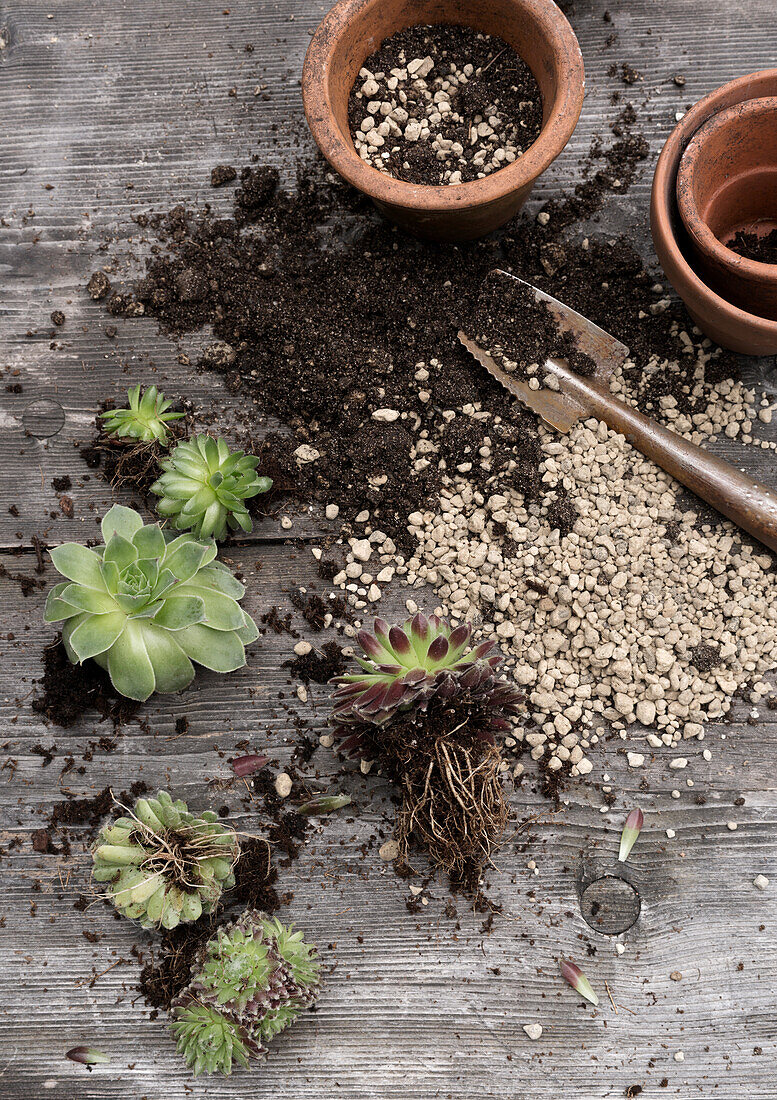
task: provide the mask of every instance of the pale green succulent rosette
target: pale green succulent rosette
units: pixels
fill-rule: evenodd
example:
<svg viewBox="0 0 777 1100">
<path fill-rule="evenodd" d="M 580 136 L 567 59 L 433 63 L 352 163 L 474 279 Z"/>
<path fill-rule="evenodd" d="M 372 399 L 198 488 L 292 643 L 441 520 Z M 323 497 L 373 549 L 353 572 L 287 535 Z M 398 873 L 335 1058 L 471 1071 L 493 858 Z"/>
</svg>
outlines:
<svg viewBox="0 0 777 1100">
<path fill-rule="evenodd" d="M 108 896 L 122 915 L 141 922 L 143 927 L 172 929 L 213 911 L 223 891 L 235 886 L 234 867 L 240 852 L 237 834 L 219 822 L 212 810 L 193 815 L 182 800 L 173 800 L 167 791 L 159 791 L 155 797 L 138 799 L 130 813 L 103 828 L 93 849 L 93 876 L 95 881 L 107 884 Z"/>
<path fill-rule="evenodd" d="M 163 445 L 167 444 L 168 435 L 166 424 L 181 419 L 184 414 L 168 411 L 173 402 L 167 399 L 152 385 L 141 394 L 140 384 L 128 390 L 128 408 L 109 410 L 99 415 L 105 421 L 103 428 L 106 434 L 115 435 L 121 438 L 132 438 L 145 442 L 157 441 Z"/>
<path fill-rule="evenodd" d="M 157 511 L 178 529 L 191 529 L 197 537 L 224 538 L 229 530 L 251 531 L 252 523 L 245 501 L 269 490 L 273 484 L 270 478 L 257 475 L 256 470 L 259 459 L 241 451 L 231 452 L 223 439 L 217 440 L 205 435 L 199 435 L 187 442 L 179 443 L 169 457 L 160 463 L 164 472 L 151 487 L 151 492 L 159 496 Z"/>
<path fill-rule="evenodd" d="M 254 1039 L 246 1028 L 209 1005 L 201 1005 L 193 1002 L 186 1007 L 178 1009 L 177 1014 L 170 1027 L 177 1041 L 177 1051 L 182 1055 L 196 1077 L 203 1073 L 220 1073 L 225 1076 L 231 1075 L 234 1062 L 247 1069 L 250 1057 L 260 1058 L 265 1056 L 266 1050 L 262 1044 Z"/>
<path fill-rule="evenodd" d="M 246 665 L 245 646 L 259 637 L 256 625 L 238 604 L 246 591 L 226 566 L 214 560 L 217 552 L 215 543 L 184 534 L 168 540 L 158 524 L 144 525 L 141 516 L 132 509 L 115 504 L 101 521 L 104 544 L 92 549 L 71 542 L 51 550 L 52 562 L 67 581 L 56 585 L 48 595 L 45 613 L 46 622 L 63 622 L 63 641 L 70 660 L 75 664 L 91 658 L 108 671 L 114 687 L 122 695 L 144 702 L 153 692 L 170 693 L 183 689 L 194 679 L 193 661 L 215 672 L 227 673 Z"/>
<path fill-rule="evenodd" d="M 315 947 L 304 942 L 302 934 L 257 910 L 248 910 L 235 921 L 218 929 L 216 934 L 205 946 L 199 967 L 174 1006 L 172 1028 L 178 1042 L 178 1049 L 194 1072 L 231 1072 L 233 1058 L 245 1066 L 242 1055 L 263 1057 L 266 1052 L 265 1044 L 294 1022 L 305 1008 L 314 1005 L 318 993 L 320 964 Z"/>
</svg>

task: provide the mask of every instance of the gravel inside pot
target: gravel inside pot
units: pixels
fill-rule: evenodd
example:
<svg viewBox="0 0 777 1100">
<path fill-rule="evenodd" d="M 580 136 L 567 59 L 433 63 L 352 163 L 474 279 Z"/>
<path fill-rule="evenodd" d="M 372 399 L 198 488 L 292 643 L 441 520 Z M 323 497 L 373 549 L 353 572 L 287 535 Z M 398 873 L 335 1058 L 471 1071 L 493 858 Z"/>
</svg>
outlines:
<svg viewBox="0 0 777 1100">
<path fill-rule="evenodd" d="M 542 95 L 533 74 L 514 49 L 502 40 L 462 25 L 414 26 L 392 35 L 366 60 L 353 87 L 349 103 L 349 118 L 354 145 L 361 158 L 377 169 L 407 182 L 437 185 L 454 185 L 482 178 L 515 161 L 538 137 L 542 126 Z"/>
</svg>

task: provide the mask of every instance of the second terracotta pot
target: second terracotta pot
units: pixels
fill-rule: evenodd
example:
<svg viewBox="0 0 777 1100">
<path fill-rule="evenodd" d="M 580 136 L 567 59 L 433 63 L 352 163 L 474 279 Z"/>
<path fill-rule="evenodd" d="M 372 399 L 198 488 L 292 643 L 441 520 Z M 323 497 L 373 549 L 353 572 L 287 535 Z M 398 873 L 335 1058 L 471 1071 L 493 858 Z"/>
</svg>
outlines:
<svg viewBox="0 0 777 1100">
<path fill-rule="evenodd" d="M 304 64 L 302 86 L 306 117 L 321 152 L 340 175 L 371 198 L 385 215 L 417 236 L 453 241 L 477 238 L 499 227 L 517 212 L 539 176 L 561 152 L 576 127 L 585 93 L 581 51 L 570 25 L 553 0 L 340 0 L 325 18 L 312 38 Z M 485 178 L 453 186 L 418 185 L 395 179 L 365 163 L 356 153 L 349 129 L 348 104 L 353 83 L 365 60 L 393 33 L 414 25 L 441 23 L 464 25 L 501 38 L 513 46 L 530 67 L 543 95 L 543 128 L 538 138 L 514 163 Z"/>
<path fill-rule="evenodd" d="M 726 245 L 740 229 L 761 235 L 777 227 L 777 97 L 761 97 L 733 106 L 716 114 L 696 132 L 683 154 L 677 176 L 677 199 L 679 212 L 688 234 L 700 271 L 717 292 L 736 305 L 777 321 L 777 266 L 752 260 L 736 253 Z"/>
</svg>

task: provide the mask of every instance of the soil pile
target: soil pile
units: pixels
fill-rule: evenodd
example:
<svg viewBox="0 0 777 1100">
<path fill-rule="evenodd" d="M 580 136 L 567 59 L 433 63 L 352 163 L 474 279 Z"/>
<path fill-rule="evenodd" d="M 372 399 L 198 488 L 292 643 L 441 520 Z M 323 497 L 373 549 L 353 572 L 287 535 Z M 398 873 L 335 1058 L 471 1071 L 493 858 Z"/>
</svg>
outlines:
<svg viewBox="0 0 777 1100">
<path fill-rule="evenodd" d="M 231 219 L 177 207 L 166 215 L 140 218 L 159 246 L 134 294 L 114 295 L 132 317 L 138 302 L 172 334 L 183 334 L 209 324 L 229 354 L 204 358 L 201 366 L 224 373 L 229 387 L 290 427 L 297 437 L 276 448 L 277 460 L 291 471 L 299 492 L 337 509 L 345 523 L 368 510 L 372 528 L 385 534 L 400 550 L 411 551 L 407 515 L 436 501 L 444 472 L 472 459 L 484 445 L 478 421 L 451 417 L 451 411 L 479 404 L 502 417 L 490 439 L 488 469 L 471 473 L 483 490 L 499 483 L 521 491 L 527 500 L 558 505 L 558 492 L 549 501 L 538 471 L 541 460 L 535 417 L 521 409 L 472 361 L 455 336 L 477 309 L 482 281 L 494 266 L 506 267 L 564 299 L 630 345 L 634 359 L 632 385 L 641 390 L 647 410 L 660 395 L 683 392 L 694 369 L 689 362 L 675 374 L 645 369 L 653 353 L 667 347 L 677 356 L 677 322 L 686 323 L 680 307 L 662 303 L 663 292 L 626 241 L 566 241 L 568 221 L 593 214 L 611 186 L 623 192 L 645 152 L 641 140 L 628 136 L 629 114 L 624 112 L 618 141 L 607 154 L 595 149 L 590 164 L 592 175 L 567 202 L 534 220 L 520 218 L 499 237 L 460 246 L 430 246 L 408 239 L 380 220 L 357 194 L 328 175 L 319 163 L 303 172 L 295 194 L 279 193 L 272 169 L 248 168 L 242 172 Z M 300 443 L 313 446 L 319 457 L 302 463 L 293 455 Z"/>
</svg>

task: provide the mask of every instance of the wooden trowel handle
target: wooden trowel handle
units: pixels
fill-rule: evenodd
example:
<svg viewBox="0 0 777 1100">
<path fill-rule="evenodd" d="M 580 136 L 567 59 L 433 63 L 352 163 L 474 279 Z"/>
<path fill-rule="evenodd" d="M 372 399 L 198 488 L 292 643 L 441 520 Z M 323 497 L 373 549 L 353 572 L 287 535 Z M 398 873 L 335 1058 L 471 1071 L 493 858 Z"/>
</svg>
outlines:
<svg viewBox="0 0 777 1100">
<path fill-rule="evenodd" d="M 728 463 L 690 442 L 615 398 L 606 386 L 575 374 L 563 364 L 553 363 L 553 369 L 565 392 L 594 416 L 613 430 L 624 435 L 632 445 L 694 493 L 770 549 L 777 552 L 777 493 L 757 482 Z"/>
</svg>

